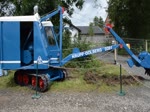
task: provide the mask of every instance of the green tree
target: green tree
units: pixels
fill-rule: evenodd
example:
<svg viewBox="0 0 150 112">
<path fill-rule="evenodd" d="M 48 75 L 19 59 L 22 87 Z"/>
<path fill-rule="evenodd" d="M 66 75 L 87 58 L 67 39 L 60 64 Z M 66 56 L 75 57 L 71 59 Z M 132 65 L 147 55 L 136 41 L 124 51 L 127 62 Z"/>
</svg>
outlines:
<svg viewBox="0 0 150 112">
<path fill-rule="evenodd" d="M 57 8 L 58 6 L 59 5 L 63 7 L 65 7 L 65 10 L 66 8 L 68 14 L 71 15 L 72 15 L 74 10 L 73 5 L 75 4 L 76 7 L 80 9 L 82 9 L 82 6 L 84 2 L 84 0 L 60 0 L 62 1 L 58 0 L 31 0 L 33 1 L 29 0 L 8 0 L 11 2 L 15 5 L 15 13 L 13 14 L 18 15 L 32 15 L 33 13 L 33 7 L 36 5 L 40 6 L 39 7 L 39 11 L 40 15 L 46 14 L 47 13 Z"/>
<path fill-rule="evenodd" d="M 0 16 L 12 15 L 14 11 L 13 8 L 13 6 L 9 0 L 1 0 L 0 3 Z"/>
<path fill-rule="evenodd" d="M 67 49 L 70 45 L 71 47 L 71 31 L 70 33 L 69 29 L 65 29 L 63 33 L 63 42 L 65 42 L 65 44 L 63 44 L 63 49 Z"/>
<path fill-rule="evenodd" d="M 150 8 L 148 4 L 150 4 L 150 1 L 148 0 L 109 0 L 108 4 L 109 4 L 108 12 L 109 16 L 112 20 L 114 23 L 115 29 L 118 34 L 122 36 L 125 36 L 129 38 L 149 38 L 150 34 L 149 29 L 150 31 L 150 13 Z"/>
<path fill-rule="evenodd" d="M 122 30 L 124 30 L 121 28 L 124 28 L 125 31 L 126 30 L 128 25 L 127 26 L 129 16 L 129 10 L 127 4 L 129 0 L 111 0 L 107 3 L 109 4 L 108 11 L 109 16 L 113 22 L 115 27 L 114 28 L 118 34 L 122 36 Z"/>
<path fill-rule="evenodd" d="M 104 24 L 104 22 L 102 18 L 103 17 L 99 17 L 99 19 L 96 15 L 93 20 L 94 27 L 95 26 L 100 26 L 98 27 L 103 28 Z"/>
<path fill-rule="evenodd" d="M 93 20 L 93 22 L 90 22 L 88 32 L 90 36 L 93 36 L 94 35 L 94 31 L 93 27 L 96 26 L 101 27 L 99 28 L 103 28 L 104 24 L 104 22 L 102 18 L 100 17 L 99 19 L 96 15 Z"/>
<path fill-rule="evenodd" d="M 94 24 L 91 22 L 89 25 L 89 27 L 88 32 L 90 36 L 93 36 L 94 34 L 93 28 Z"/>
</svg>

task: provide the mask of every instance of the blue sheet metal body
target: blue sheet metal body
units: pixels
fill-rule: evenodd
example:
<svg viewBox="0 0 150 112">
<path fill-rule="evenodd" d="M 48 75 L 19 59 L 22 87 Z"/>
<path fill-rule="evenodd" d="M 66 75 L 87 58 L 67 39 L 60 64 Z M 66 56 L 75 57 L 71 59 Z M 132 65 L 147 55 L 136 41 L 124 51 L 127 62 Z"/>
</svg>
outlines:
<svg viewBox="0 0 150 112">
<path fill-rule="evenodd" d="M 63 78 L 63 70 L 59 68 L 68 62 L 73 59 L 90 55 L 97 53 L 115 49 L 119 47 L 119 45 L 108 46 L 106 47 L 89 50 L 84 52 L 79 52 L 81 51 L 77 50 L 68 56 L 66 58 L 62 59 L 62 41 L 63 19 L 62 8 L 58 6 L 58 9 L 42 18 L 38 20 L 28 21 L 24 21 L 20 20 L 16 21 L 11 20 L 7 21 L 3 20 L 0 19 L 0 74 L 2 74 L 1 69 L 6 70 L 20 70 L 27 71 L 30 73 L 35 73 L 37 62 L 38 64 L 38 69 L 41 75 L 42 74 L 47 74 L 50 80 L 54 80 Z M 56 33 L 53 26 L 44 26 L 42 22 L 46 21 L 50 18 L 56 15 L 57 14 L 59 14 L 59 32 Z M 49 39 L 46 30 L 48 28 L 50 28 L 53 35 L 54 44 L 50 44 Z"/>
<path fill-rule="evenodd" d="M 14 69 L 20 67 L 20 62 L 21 58 L 19 54 L 20 54 L 20 41 L 19 37 L 20 39 L 20 34 L 19 23 L 17 22 L 1 22 L 1 37 L 0 38 L 1 42 L 0 40 L 1 48 L 1 53 L 0 57 L 1 61 L 1 67 L 5 69 Z"/>
<path fill-rule="evenodd" d="M 76 51 L 75 49 L 73 53 L 69 55 L 65 58 L 62 60 L 62 65 L 63 65 L 69 61 L 73 59 L 74 59 L 87 56 L 90 55 L 102 52 L 105 52 L 111 50 L 117 49 L 119 46 L 119 44 L 114 45 L 105 47 L 104 47 L 93 49 L 82 52 L 81 52 L 76 48 L 75 47 Z"/>
<path fill-rule="evenodd" d="M 127 60 L 128 65 L 131 67 L 135 66 L 134 65 L 138 67 L 142 67 L 146 69 L 150 69 L 150 53 L 149 53 L 145 51 L 141 52 L 138 56 L 138 57 L 129 49 L 125 43 L 116 33 L 112 28 L 107 27 L 110 32 L 114 37 L 116 40 L 117 41 L 121 44 L 122 44 L 124 48 L 130 56 L 131 58 Z"/>
<path fill-rule="evenodd" d="M 20 70 L 18 69 L 25 70 L 33 70 L 37 69 L 36 65 L 38 61 L 38 69 L 42 71 L 42 73 L 48 74 L 51 79 L 56 79 L 56 77 L 62 78 L 62 70 L 50 69 L 50 66 L 61 66 L 60 60 L 61 62 L 62 58 L 62 24 L 63 26 L 62 19 L 63 17 L 62 12 L 62 8 L 58 6 L 58 9 L 53 12 L 42 18 L 38 21 L 34 20 L 28 21 L 21 21 L 23 20 L 18 21 L 14 20 L 14 18 L 11 20 L 4 20 L 0 19 L 0 73 L 2 76 L 2 69 L 5 70 Z M 60 18 L 59 25 L 59 35 L 56 35 L 52 25 L 51 27 L 50 25 L 52 31 L 54 35 L 55 44 L 53 45 L 49 44 L 47 35 L 46 34 L 45 30 L 45 26 L 42 25 L 42 21 L 45 21 L 50 18 L 56 15 L 57 14 L 59 14 Z"/>
</svg>

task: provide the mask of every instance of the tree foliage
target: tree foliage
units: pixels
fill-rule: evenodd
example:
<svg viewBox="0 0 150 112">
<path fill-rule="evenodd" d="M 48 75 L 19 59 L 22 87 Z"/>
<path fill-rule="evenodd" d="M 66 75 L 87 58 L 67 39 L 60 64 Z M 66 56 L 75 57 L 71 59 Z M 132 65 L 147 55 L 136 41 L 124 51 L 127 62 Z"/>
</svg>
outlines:
<svg viewBox="0 0 150 112">
<path fill-rule="evenodd" d="M 73 14 L 74 8 L 73 6 L 75 6 L 80 9 L 82 9 L 82 8 L 84 1 L 85 0 L 2 0 L 0 3 L 0 16 L 9 15 L 33 15 L 33 9 L 35 5 L 38 5 L 38 10 L 40 15 L 42 16 L 48 13 L 49 13 L 55 9 L 57 9 L 58 6 L 60 6 L 64 7 L 67 12 L 70 16 Z M 58 25 L 59 17 L 57 14 L 55 17 L 53 17 L 51 21 L 52 21 L 54 25 Z M 64 22 L 72 23 L 71 22 L 71 21 L 65 18 L 64 17 Z"/>
<path fill-rule="evenodd" d="M 69 29 L 65 29 L 65 31 L 63 33 L 63 42 L 65 42 L 65 44 L 63 44 L 63 49 L 66 49 L 71 46 L 71 31 L 70 33 Z"/>
<path fill-rule="evenodd" d="M 14 11 L 12 8 L 13 7 L 10 2 L 9 0 L 1 0 L 0 5 L 0 16 L 12 15 Z"/>
<path fill-rule="evenodd" d="M 77 8 L 82 9 L 82 8 L 84 1 L 85 0 L 31 0 L 33 1 L 29 0 L 5 0 L 12 3 L 12 5 L 13 3 L 15 7 L 14 8 L 15 10 L 14 15 L 32 15 L 33 13 L 33 8 L 36 4 L 37 5 L 39 6 L 39 11 L 40 15 L 46 14 L 47 13 L 55 9 L 60 5 L 60 6 L 65 7 L 65 10 L 66 8 L 68 14 L 71 15 L 72 15 L 74 10 L 73 6 L 74 4 Z"/>
<path fill-rule="evenodd" d="M 119 35 L 124 36 L 126 36 L 130 38 L 149 38 L 150 34 L 149 29 L 150 31 L 150 6 L 149 8 L 150 1 L 148 0 L 109 0 L 108 4 L 109 4 L 108 12 L 110 17 L 114 23 L 115 29 Z"/>
<path fill-rule="evenodd" d="M 99 26 L 97 27 L 103 28 L 104 24 L 104 22 L 102 18 L 100 17 L 99 19 L 96 15 L 93 20 L 93 22 L 90 22 L 88 31 L 90 36 L 93 36 L 94 34 L 94 30 L 93 27 L 95 26 Z"/>
<path fill-rule="evenodd" d="M 89 27 L 88 32 L 90 36 L 93 36 L 94 35 L 94 31 L 93 28 L 94 24 L 91 22 L 89 25 Z"/>
<path fill-rule="evenodd" d="M 99 17 L 99 19 L 96 15 L 93 20 L 94 26 L 100 26 L 98 27 L 103 28 L 104 24 L 104 22 L 102 18 L 103 17 Z"/>
</svg>

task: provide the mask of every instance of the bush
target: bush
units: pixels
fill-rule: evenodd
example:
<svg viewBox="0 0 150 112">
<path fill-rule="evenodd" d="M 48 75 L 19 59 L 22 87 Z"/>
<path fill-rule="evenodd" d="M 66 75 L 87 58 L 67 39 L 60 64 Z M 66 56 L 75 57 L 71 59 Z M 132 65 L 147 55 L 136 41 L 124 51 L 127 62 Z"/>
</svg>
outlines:
<svg viewBox="0 0 150 112">
<path fill-rule="evenodd" d="M 73 43 L 72 44 L 71 41 L 69 41 L 68 40 L 66 45 L 66 42 L 67 41 L 64 41 L 63 45 L 64 43 L 65 45 L 63 47 L 64 51 L 63 49 L 63 57 L 65 57 L 72 53 L 72 49 L 70 48 L 79 48 L 80 50 L 80 52 L 86 51 L 91 49 L 91 47 L 92 43 L 88 42 L 85 40 L 81 40 L 81 38 L 79 37 L 73 37 L 75 38 Z M 73 60 L 67 63 L 65 66 L 68 67 L 77 68 L 75 67 L 85 68 L 89 68 L 94 66 L 94 62 L 97 66 L 99 61 L 94 61 L 94 57 L 92 55 L 88 55 L 90 56 L 81 57 Z M 63 40 L 67 40 L 65 38 L 71 38 L 67 36 L 69 35 L 64 34 L 66 35 L 64 35 L 65 37 L 63 38 L 65 39 Z M 70 43 L 71 44 L 67 43 L 70 42 Z"/>
</svg>

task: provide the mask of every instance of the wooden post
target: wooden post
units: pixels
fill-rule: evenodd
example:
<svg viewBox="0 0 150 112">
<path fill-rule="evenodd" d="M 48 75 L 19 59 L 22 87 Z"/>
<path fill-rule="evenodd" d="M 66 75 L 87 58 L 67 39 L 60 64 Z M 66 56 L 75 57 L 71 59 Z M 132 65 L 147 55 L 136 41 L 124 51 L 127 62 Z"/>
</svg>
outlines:
<svg viewBox="0 0 150 112">
<path fill-rule="evenodd" d="M 114 52 L 114 64 L 117 64 L 117 49 L 115 49 Z M 116 40 L 114 44 L 116 45 L 117 41 L 116 43 Z"/>
<path fill-rule="evenodd" d="M 145 42 L 145 50 L 148 51 L 148 44 L 146 39 Z"/>
</svg>

